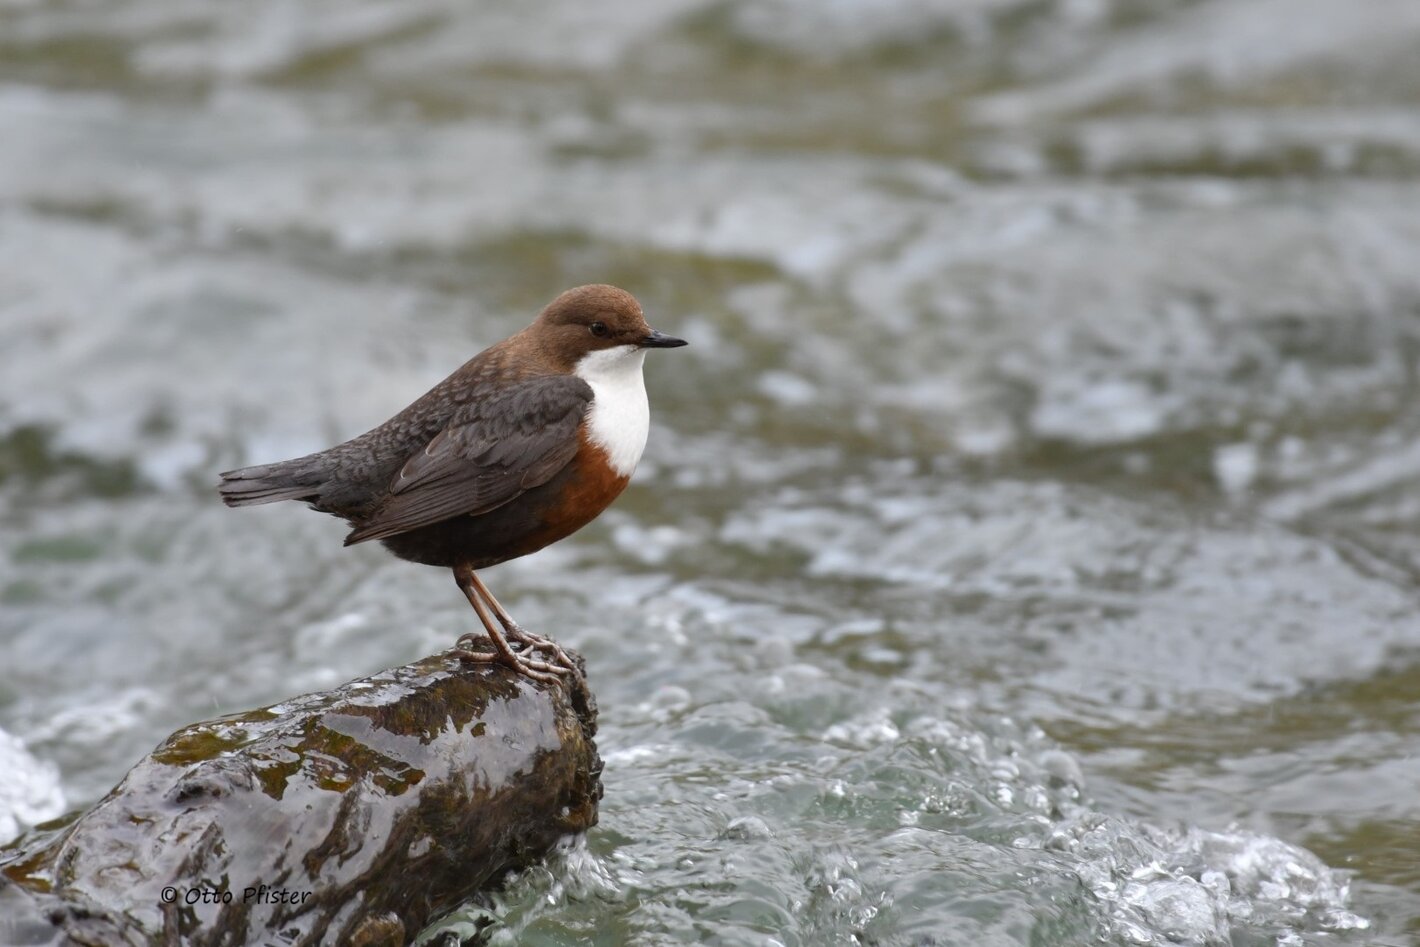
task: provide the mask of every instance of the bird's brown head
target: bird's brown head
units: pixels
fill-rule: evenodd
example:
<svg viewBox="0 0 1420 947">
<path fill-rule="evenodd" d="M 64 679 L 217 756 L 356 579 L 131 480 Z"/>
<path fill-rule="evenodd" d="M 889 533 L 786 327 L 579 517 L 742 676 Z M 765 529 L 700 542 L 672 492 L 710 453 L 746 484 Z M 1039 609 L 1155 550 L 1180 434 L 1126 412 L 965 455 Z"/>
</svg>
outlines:
<svg viewBox="0 0 1420 947">
<path fill-rule="evenodd" d="M 631 294 L 614 286 L 597 284 L 578 287 L 566 291 L 551 302 L 526 331 L 527 341 L 539 350 L 539 354 L 563 371 L 573 371 L 590 353 L 607 351 L 599 360 L 615 359 L 618 354 L 631 356 L 650 348 L 669 348 L 687 345 L 685 341 L 654 330 L 646 322 L 641 306 Z"/>
</svg>

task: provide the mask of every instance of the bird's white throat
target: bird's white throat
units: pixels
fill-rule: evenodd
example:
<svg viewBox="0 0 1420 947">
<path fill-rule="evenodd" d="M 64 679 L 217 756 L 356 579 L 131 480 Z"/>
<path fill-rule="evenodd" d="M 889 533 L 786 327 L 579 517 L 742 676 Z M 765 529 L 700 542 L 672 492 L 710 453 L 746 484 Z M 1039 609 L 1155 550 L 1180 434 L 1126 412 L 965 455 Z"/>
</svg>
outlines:
<svg viewBox="0 0 1420 947">
<path fill-rule="evenodd" d="M 574 373 L 589 384 L 594 394 L 588 419 L 590 440 L 605 451 L 609 462 L 618 475 L 630 477 L 643 453 L 649 430 L 649 409 L 643 374 L 645 349 L 630 344 L 588 353 L 575 366 Z"/>
</svg>

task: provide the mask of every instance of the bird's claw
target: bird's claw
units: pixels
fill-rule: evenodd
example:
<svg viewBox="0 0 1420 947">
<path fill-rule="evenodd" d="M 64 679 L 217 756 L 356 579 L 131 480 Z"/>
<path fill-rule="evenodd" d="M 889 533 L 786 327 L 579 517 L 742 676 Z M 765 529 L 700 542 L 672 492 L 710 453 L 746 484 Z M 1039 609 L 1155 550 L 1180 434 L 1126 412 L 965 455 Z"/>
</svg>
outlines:
<svg viewBox="0 0 1420 947">
<path fill-rule="evenodd" d="M 472 646 L 485 639 L 473 634 L 465 634 L 459 638 L 452 654 L 469 663 L 490 664 L 501 663 L 526 676 L 538 681 L 553 682 L 567 676 L 580 676 L 579 670 L 562 649 L 549 639 L 524 633 L 520 635 L 509 635 L 509 652 L 474 650 Z M 541 652 L 545 653 L 553 659 L 549 661 L 529 656 Z"/>
</svg>

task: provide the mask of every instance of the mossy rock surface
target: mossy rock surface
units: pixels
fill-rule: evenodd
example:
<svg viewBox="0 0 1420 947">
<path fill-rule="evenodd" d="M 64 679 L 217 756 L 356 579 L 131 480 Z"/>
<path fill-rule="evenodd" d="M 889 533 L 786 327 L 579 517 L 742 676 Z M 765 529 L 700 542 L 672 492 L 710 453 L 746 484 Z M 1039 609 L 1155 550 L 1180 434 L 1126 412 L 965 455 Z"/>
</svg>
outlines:
<svg viewBox="0 0 1420 947">
<path fill-rule="evenodd" d="M 172 735 L 89 812 L 37 831 L 0 852 L 0 944 L 403 944 L 430 921 L 498 881 L 508 871 L 539 859 L 559 838 L 594 826 L 601 789 L 593 701 L 585 690 L 529 681 L 500 666 L 467 665 L 452 657 L 436 656 L 328 691 L 186 727 Z"/>
</svg>

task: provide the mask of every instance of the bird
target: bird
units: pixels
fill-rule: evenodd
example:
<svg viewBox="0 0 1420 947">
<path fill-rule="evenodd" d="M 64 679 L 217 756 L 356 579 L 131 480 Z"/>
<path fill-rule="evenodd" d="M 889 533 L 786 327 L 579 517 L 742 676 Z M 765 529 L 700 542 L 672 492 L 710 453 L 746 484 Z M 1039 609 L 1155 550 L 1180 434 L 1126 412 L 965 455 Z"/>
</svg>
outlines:
<svg viewBox="0 0 1420 947">
<path fill-rule="evenodd" d="M 347 546 L 375 540 L 400 559 L 450 569 L 495 649 L 472 650 L 473 635 L 462 636 L 454 652 L 468 662 L 504 664 L 534 681 L 581 680 L 581 671 L 554 640 L 521 628 L 490 592 L 477 571 L 535 552 L 568 536 L 595 519 L 626 487 L 647 443 L 650 415 L 642 368 L 647 350 L 683 347 L 686 341 L 650 328 L 635 296 L 615 286 L 600 284 L 571 288 L 553 299 L 529 326 L 479 353 L 390 419 L 356 438 L 307 456 L 220 472 L 219 496 L 227 506 L 242 507 L 293 499 L 348 521 Z"/>
</svg>

